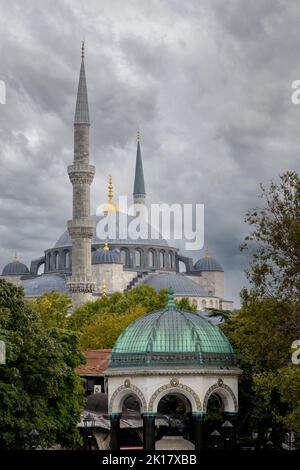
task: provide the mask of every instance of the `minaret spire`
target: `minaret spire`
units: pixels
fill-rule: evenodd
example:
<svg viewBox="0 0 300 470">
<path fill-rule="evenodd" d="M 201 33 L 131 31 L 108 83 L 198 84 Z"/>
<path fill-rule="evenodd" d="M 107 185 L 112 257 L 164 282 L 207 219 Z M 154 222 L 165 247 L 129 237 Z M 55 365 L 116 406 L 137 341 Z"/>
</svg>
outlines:
<svg viewBox="0 0 300 470">
<path fill-rule="evenodd" d="M 134 189 L 133 194 L 134 204 L 145 204 L 145 200 L 146 194 L 145 190 L 144 177 L 142 160 L 141 153 L 141 148 L 140 143 L 141 137 L 140 130 L 138 127 L 137 134 L 137 146 L 136 163 L 135 172 Z"/>
<path fill-rule="evenodd" d="M 85 45 L 83 40 L 81 50 L 81 61 L 80 74 L 77 95 L 76 108 L 75 113 L 74 124 L 83 124 L 90 125 L 88 98 L 86 81 L 85 66 L 84 62 L 85 50 Z"/>
</svg>

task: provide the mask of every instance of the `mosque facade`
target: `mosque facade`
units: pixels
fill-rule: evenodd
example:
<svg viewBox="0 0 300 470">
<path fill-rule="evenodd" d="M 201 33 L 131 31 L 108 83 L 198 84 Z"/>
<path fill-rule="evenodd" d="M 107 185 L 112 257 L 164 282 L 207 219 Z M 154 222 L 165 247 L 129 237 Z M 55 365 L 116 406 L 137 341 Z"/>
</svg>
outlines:
<svg viewBox="0 0 300 470">
<path fill-rule="evenodd" d="M 3 268 L 1 277 L 15 284 L 23 287 L 27 298 L 39 297 L 46 292 L 56 291 L 70 294 L 74 309 L 89 300 L 95 300 L 104 292 L 109 295 L 116 291 L 123 292 L 130 290 L 142 284 L 150 285 L 158 291 L 163 288 L 171 288 L 176 299 L 187 297 L 200 310 L 211 308 L 230 311 L 233 307 L 233 302 L 225 298 L 224 289 L 224 270 L 220 263 L 206 252 L 204 256 L 195 262 L 158 234 L 154 237 L 135 239 L 128 234 L 125 238 L 118 235 L 105 239 L 97 238 L 96 227 L 103 215 L 90 215 L 90 187 L 95 174 L 95 168 L 90 162 L 90 121 L 83 46 L 81 57 L 81 63 L 74 123 L 74 160 L 67 170 L 73 189 L 73 215 L 71 220 L 67 222 L 67 228 L 52 247 L 45 249 L 44 254 L 33 260 L 28 267 L 16 257 Z M 140 137 L 138 133 L 133 195 L 133 201 L 137 208 L 146 206 L 146 195 Z M 112 181 L 110 177 L 106 212 L 115 212 L 116 221 L 122 216 L 113 200 Z M 127 215 L 128 228 L 135 216 Z M 153 235 L 153 226 L 147 231 Z"/>
</svg>

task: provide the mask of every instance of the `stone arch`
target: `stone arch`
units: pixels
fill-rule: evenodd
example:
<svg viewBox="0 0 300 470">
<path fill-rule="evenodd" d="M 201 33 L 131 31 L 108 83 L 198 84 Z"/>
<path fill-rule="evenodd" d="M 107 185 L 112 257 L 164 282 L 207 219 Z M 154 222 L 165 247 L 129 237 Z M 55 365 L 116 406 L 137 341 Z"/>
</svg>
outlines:
<svg viewBox="0 0 300 470">
<path fill-rule="evenodd" d="M 218 383 L 211 386 L 207 391 L 204 398 L 203 403 L 203 411 L 206 412 L 209 399 L 211 395 L 215 393 L 219 395 L 222 400 L 223 406 L 225 412 L 238 412 L 238 404 L 237 399 L 234 393 L 231 388 L 227 385 L 223 383 L 222 379 L 219 379 Z"/>
<path fill-rule="evenodd" d="M 141 390 L 136 386 L 131 384 L 125 380 L 125 383 L 117 388 L 112 395 L 110 399 L 108 410 L 109 413 L 121 413 L 124 400 L 128 395 L 132 395 L 136 396 L 139 400 L 141 405 L 141 413 L 147 412 L 147 405 L 146 400 Z"/>
<path fill-rule="evenodd" d="M 148 408 L 148 412 L 157 412 L 157 407 L 159 402 L 164 395 L 171 394 L 178 394 L 182 395 L 188 399 L 191 405 L 193 412 L 202 411 L 201 403 L 200 399 L 196 393 L 188 386 L 183 384 L 177 383 L 177 379 L 171 379 L 170 383 L 162 386 L 155 391 L 152 395 L 149 401 Z"/>
</svg>

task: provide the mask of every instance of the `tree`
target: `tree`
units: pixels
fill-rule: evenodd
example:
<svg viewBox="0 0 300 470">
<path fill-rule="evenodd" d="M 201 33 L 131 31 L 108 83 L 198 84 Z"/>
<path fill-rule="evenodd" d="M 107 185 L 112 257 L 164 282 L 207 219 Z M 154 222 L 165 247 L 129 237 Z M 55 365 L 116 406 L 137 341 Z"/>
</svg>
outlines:
<svg viewBox="0 0 300 470">
<path fill-rule="evenodd" d="M 260 297 L 271 296 L 278 298 L 299 301 L 300 283 L 300 182 L 299 175 L 294 172 L 286 172 L 280 176 L 279 184 L 273 181 L 269 188 L 261 187 L 261 197 L 264 202 L 264 207 L 250 210 L 246 215 L 245 221 L 252 229 L 252 233 L 246 237 L 245 242 L 240 249 L 247 249 L 251 250 L 252 260 L 247 274 L 252 288 Z"/>
<path fill-rule="evenodd" d="M 80 342 L 82 350 L 91 349 L 104 349 L 113 347 L 118 337 L 127 326 L 136 319 L 146 313 L 145 307 L 137 306 L 132 308 L 130 312 L 120 314 L 110 313 L 94 315 L 90 322 L 83 328 Z"/>
<path fill-rule="evenodd" d="M 230 316 L 222 327 L 236 350 L 243 373 L 240 385 L 240 407 L 244 428 L 258 431 L 258 445 L 262 444 L 267 429 L 272 428 L 272 441 L 280 443 L 285 430 L 292 430 L 299 434 L 299 392 L 300 368 L 291 363 L 291 346 L 294 340 L 300 338 L 300 187 L 299 176 L 294 172 L 288 172 L 280 176 L 279 183 L 272 182 L 269 188 L 261 187 L 261 195 L 265 206 L 248 211 L 245 219 L 252 229 L 242 249 L 248 249 L 251 253 L 250 265 L 247 274 L 250 284 L 250 289 L 243 289 L 241 293 L 242 305 L 241 309 Z"/>
<path fill-rule="evenodd" d="M 67 328 L 68 322 L 68 317 L 71 311 L 71 306 L 72 306 L 70 297 L 66 294 L 64 294 L 57 292 L 49 292 L 51 293 L 46 293 L 39 297 L 33 300 L 29 300 L 28 303 L 31 309 L 38 313 L 40 316 L 42 321 L 46 328 L 56 327 L 59 328 Z"/>
<path fill-rule="evenodd" d="M 29 433 L 34 428 L 39 431 L 39 444 L 46 448 L 58 444 L 67 447 L 72 447 L 80 444 L 80 437 L 77 427 L 83 403 L 83 390 L 82 381 L 73 370 L 85 360 L 79 350 L 78 338 L 74 333 L 58 328 L 46 328 L 39 313 L 25 302 L 23 290 L 0 279 L 0 338 L 6 342 L 7 363 L 0 367 L 0 449 L 27 449 L 31 447 Z"/>
<path fill-rule="evenodd" d="M 75 331 L 81 331 L 92 322 L 95 315 L 107 315 L 112 314 L 115 316 L 123 314 L 128 314 L 135 311 L 136 307 L 142 307 L 140 311 L 145 313 L 161 309 L 165 307 L 167 303 L 168 295 L 167 289 L 161 289 L 159 293 L 151 286 L 145 285 L 141 285 L 136 288 L 122 294 L 118 292 L 113 293 L 110 297 L 101 297 L 94 302 L 88 302 L 73 313 L 68 322 L 69 328 Z M 191 305 L 187 298 L 183 298 L 176 302 L 178 308 L 193 311 L 197 310 L 195 306 Z"/>
</svg>

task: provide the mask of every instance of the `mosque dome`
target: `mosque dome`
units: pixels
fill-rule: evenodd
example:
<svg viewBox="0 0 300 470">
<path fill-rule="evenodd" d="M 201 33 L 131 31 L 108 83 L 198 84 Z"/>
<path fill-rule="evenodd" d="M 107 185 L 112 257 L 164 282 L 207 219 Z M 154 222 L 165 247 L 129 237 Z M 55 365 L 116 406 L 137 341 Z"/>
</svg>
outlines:
<svg viewBox="0 0 300 470">
<path fill-rule="evenodd" d="M 162 289 L 169 289 L 169 288 L 173 291 L 175 296 L 209 296 L 208 292 L 199 285 L 185 275 L 178 273 L 175 274 L 171 273 L 162 273 L 158 274 L 155 274 L 149 278 L 146 279 L 144 283 L 151 286 L 155 288 L 158 293 Z"/>
<path fill-rule="evenodd" d="M 208 253 L 206 250 L 205 256 L 197 261 L 194 266 L 195 271 L 207 272 L 211 271 L 215 271 L 224 272 L 223 268 L 219 262 L 214 258 L 208 255 Z"/>
<path fill-rule="evenodd" d="M 173 299 L 173 293 L 169 292 L 168 304 L 164 309 L 144 315 L 130 324 L 118 338 L 112 351 L 109 368 L 146 367 L 180 365 L 195 367 L 218 366 L 235 366 L 235 356 L 232 348 L 228 340 L 221 330 L 200 314 L 177 309 Z"/>
<path fill-rule="evenodd" d="M 134 229 L 131 223 L 137 217 L 130 215 L 125 216 L 120 212 L 112 213 L 112 217 L 116 219 L 116 227 L 115 236 L 110 236 L 109 232 L 106 240 L 109 245 L 120 245 L 118 246 L 127 245 L 147 245 L 163 247 L 167 247 L 169 246 L 167 242 L 157 230 L 149 224 L 145 223 L 145 231 L 147 235 L 146 237 L 136 239 L 136 234 L 132 232 Z M 68 247 L 72 245 L 71 239 L 67 230 L 59 237 L 59 238 L 55 245 L 55 248 Z M 124 217 L 125 222 L 127 225 L 127 236 L 124 237 L 120 236 L 119 229 L 122 221 L 121 217 Z M 92 245 L 102 245 L 104 240 L 97 237 L 97 229 L 92 238 Z M 91 218 L 96 222 L 96 226 L 106 215 L 92 215 Z"/>
<path fill-rule="evenodd" d="M 8 263 L 3 269 L 2 274 L 4 276 L 19 276 L 30 273 L 26 265 L 22 263 L 15 257 L 12 262 Z"/>
<path fill-rule="evenodd" d="M 61 276 L 53 274 L 44 274 L 31 279 L 27 279 L 23 281 L 23 285 L 26 296 L 31 297 L 36 297 L 48 292 L 54 291 L 58 292 L 67 293 L 68 289 L 65 278 Z"/>
<path fill-rule="evenodd" d="M 111 250 L 109 249 L 107 244 L 105 244 L 104 248 L 100 248 L 94 252 L 93 251 L 92 258 L 92 263 L 93 265 L 98 264 L 120 264 L 121 262 L 120 254 L 119 250 L 115 249 Z"/>
</svg>

